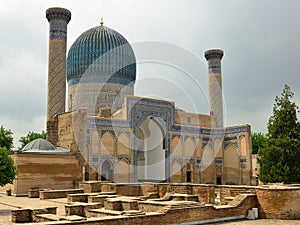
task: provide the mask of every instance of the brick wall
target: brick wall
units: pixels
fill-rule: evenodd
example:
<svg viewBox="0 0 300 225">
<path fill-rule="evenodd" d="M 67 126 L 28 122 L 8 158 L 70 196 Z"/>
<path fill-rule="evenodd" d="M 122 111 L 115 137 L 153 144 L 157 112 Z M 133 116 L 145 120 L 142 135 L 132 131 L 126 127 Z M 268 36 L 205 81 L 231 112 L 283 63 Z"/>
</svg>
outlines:
<svg viewBox="0 0 300 225">
<path fill-rule="evenodd" d="M 283 188 L 269 187 L 271 188 L 257 188 L 256 191 L 258 201 L 259 213 L 260 218 L 273 219 L 273 218 L 280 219 L 300 219 L 300 187 L 288 188 L 287 187 Z"/>
<path fill-rule="evenodd" d="M 29 189 L 35 188 L 36 189 L 59 189 L 74 188 L 81 179 L 81 167 L 79 167 L 78 162 L 74 155 L 51 155 L 29 154 L 18 154 L 13 156 L 16 164 L 18 174 L 15 180 L 15 185 L 14 194 L 27 194 Z"/>
<path fill-rule="evenodd" d="M 255 187 L 247 186 L 243 186 L 225 185 L 221 185 L 223 186 L 218 186 L 220 190 L 220 202 L 222 205 L 226 204 L 225 198 L 228 197 L 235 197 L 239 195 L 240 194 L 256 194 L 256 189 Z"/>
</svg>

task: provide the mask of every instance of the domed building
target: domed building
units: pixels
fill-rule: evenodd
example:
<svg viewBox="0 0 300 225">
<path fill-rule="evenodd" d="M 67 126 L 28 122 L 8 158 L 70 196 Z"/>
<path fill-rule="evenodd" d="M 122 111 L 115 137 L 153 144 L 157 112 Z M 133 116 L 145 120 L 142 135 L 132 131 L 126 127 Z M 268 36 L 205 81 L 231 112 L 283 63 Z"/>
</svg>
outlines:
<svg viewBox="0 0 300 225">
<path fill-rule="evenodd" d="M 205 52 L 204 56 L 208 63 L 209 86 L 208 91 L 210 110 L 210 115 L 190 113 L 177 109 L 174 102 L 134 96 L 134 87 L 136 79 L 136 60 L 134 52 L 128 41 L 118 32 L 103 25 L 103 23 L 82 33 L 71 46 L 68 53 L 66 52 L 67 26 L 72 17 L 70 11 L 60 8 L 51 8 L 47 10 L 46 16 L 50 24 L 47 126 L 47 139 L 55 146 L 61 146 L 70 150 L 80 163 L 82 180 L 108 180 L 116 182 L 180 182 L 223 184 L 250 184 L 251 178 L 251 133 L 249 125 L 241 125 L 230 127 L 223 127 L 223 116 L 221 62 L 224 52 L 218 49 L 212 49 Z M 67 92 L 68 108 L 65 102 Z M 65 90 L 67 80 L 69 90 Z"/>
<path fill-rule="evenodd" d="M 97 113 L 98 109 L 112 106 L 114 104 L 120 105 L 124 95 L 133 95 L 134 89 L 134 85 L 136 78 L 136 62 L 134 53 L 128 41 L 120 34 L 116 31 L 105 26 L 101 22 L 101 25 L 90 29 L 81 34 L 73 44 L 69 51 L 67 61 L 67 71 L 69 111 L 85 108 L 95 111 L 90 114 Z"/>
<path fill-rule="evenodd" d="M 14 195 L 19 196 L 27 195 L 28 191 L 31 189 L 63 189 L 74 188 L 74 185 L 81 181 L 81 168 L 75 155 L 66 148 L 62 147 L 56 147 L 47 140 L 39 138 L 28 143 L 23 149 L 14 152 L 12 156 L 17 172 L 17 176 L 14 181 L 13 185 L 7 184 L 1 191 L 10 189 Z"/>
</svg>

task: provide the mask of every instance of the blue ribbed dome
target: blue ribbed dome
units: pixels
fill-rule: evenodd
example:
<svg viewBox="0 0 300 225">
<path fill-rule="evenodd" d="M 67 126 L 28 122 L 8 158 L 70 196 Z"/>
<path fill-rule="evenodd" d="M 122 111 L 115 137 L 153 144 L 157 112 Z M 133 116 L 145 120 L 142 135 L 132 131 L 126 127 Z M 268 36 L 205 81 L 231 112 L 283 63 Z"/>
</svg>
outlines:
<svg viewBox="0 0 300 225">
<path fill-rule="evenodd" d="M 136 65 L 135 56 L 132 48 L 124 37 L 114 30 L 104 26 L 98 26 L 88 30 L 78 37 L 69 50 L 67 61 L 67 78 L 69 86 L 82 82 L 106 82 L 127 85 L 135 81 L 136 77 Z"/>
</svg>

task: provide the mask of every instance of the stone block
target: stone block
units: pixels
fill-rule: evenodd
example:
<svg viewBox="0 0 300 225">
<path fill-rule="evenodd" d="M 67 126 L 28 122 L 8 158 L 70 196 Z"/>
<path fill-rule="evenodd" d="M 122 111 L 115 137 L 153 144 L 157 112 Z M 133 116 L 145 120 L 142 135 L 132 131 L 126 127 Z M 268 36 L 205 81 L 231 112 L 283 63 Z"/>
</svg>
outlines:
<svg viewBox="0 0 300 225">
<path fill-rule="evenodd" d="M 101 207 L 101 204 L 93 203 L 76 203 L 78 204 L 65 205 L 65 212 L 66 216 L 77 215 L 77 216 L 86 217 L 87 213 L 90 209 L 97 209 Z"/>
<path fill-rule="evenodd" d="M 122 211 L 122 204 L 121 200 L 117 199 L 107 199 L 104 203 L 104 205 L 105 209 L 109 210 Z"/>
<path fill-rule="evenodd" d="M 84 190 L 84 193 L 91 193 L 100 192 L 101 190 L 101 183 L 103 182 L 99 181 L 83 181 L 85 182 L 80 182 L 79 187 L 79 188 Z"/>
<path fill-rule="evenodd" d="M 20 223 L 33 222 L 32 219 L 31 214 L 31 210 L 29 209 L 18 209 L 16 210 L 12 210 L 11 213 L 12 222 L 16 223 Z"/>
<path fill-rule="evenodd" d="M 134 210 L 138 210 L 138 201 L 132 200 L 128 200 L 126 201 L 122 201 L 122 208 L 123 212 L 125 209 L 125 211 Z"/>
<path fill-rule="evenodd" d="M 65 205 L 65 214 L 66 216 L 77 215 L 82 216 L 83 214 L 83 207 L 79 204 L 75 204 L 77 205 Z"/>
<path fill-rule="evenodd" d="M 95 196 L 89 196 L 88 199 L 88 203 L 100 203 L 103 207 L 104 205 L 104 203 L 107 198 L 114 198 L 118 196 L 116 195 L 99 195 Z"/>
<path fill-rule="evenodd" d="M 87 204 L 88 200 L 88 196 L 90 195 L 87 194 L 82 193 L 78 194 L 68 194 L 67 197 L 67 201 L 68 203 L 77 202 L 86 202 Z"/>
</svg>

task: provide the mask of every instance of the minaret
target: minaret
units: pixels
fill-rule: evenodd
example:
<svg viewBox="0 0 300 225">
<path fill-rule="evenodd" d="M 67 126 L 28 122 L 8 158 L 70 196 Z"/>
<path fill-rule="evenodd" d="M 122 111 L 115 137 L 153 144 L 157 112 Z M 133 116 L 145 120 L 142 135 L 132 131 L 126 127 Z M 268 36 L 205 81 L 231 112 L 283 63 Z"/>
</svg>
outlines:
<svg viewBox="0 0 300 225">
<path fill-rule="evenodd" d="M 50 27 L 49 36 L 49 52 L 48 75 L 48 92 L 47 115 L 47 134 L 49 131 L 49 127 L 48 122 L 57 114 L 65 112 L 66 85 L 66 54 L 67 32 L 67 26 L 71 18 L 71 13 L 69 10 L 62 8 L 49 8 L 46 12 L 46 18 L 48 19 Z"/>
<path fill-rule="evenodd" d="M 213 49 L 205 51 L 205 57 L 208 62 L 208 81 L 209 89 L 208 87 L 209 95 L 209 102 L 211 115 L 216 128 L 223 128 L 223 110 L 222 91 L 222 87 L 221 66 L 221 60 L 223 56 L 223 51 L 219 49 Z"/>
</svg>

